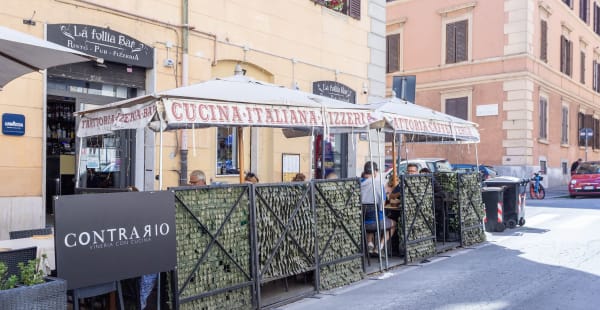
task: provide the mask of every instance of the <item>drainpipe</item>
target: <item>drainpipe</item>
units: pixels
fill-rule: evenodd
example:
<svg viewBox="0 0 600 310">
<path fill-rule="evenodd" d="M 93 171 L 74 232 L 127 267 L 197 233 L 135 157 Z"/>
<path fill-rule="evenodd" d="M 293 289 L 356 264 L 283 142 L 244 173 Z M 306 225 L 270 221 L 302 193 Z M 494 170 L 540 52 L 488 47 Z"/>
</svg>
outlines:
<svg viewBox="0 0 600 310">
<path fill-rule="evenodd" d="M 182 25 L 183 23 L 182 32 L 182 69 L 181 86 L 188 86 L 188 55 L 189 33 L 189 23 L 188 0 L 182 0 Z M 183 186 L 187 184 L 188 168 L 188 160 L 187 129 L 182 129 L 180 132 L 180 174 L 179 185 Z"/>
</svg>

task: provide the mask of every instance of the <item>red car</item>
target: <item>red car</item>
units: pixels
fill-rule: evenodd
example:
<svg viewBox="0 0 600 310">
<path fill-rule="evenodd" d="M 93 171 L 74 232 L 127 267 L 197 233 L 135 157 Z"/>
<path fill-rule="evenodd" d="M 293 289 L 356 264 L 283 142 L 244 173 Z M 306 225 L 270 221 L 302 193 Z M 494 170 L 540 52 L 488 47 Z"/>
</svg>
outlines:
<svg viewBox="0 0 600 310">
<path fill-rule="evenodd" d="M 587 162 L 582 162 L 572 176 L 569 186 L 569 193 L 571 197 L 581 196 L 588 195 L 600 195 L 600 161 L 591 161 Z"/>
</svg>

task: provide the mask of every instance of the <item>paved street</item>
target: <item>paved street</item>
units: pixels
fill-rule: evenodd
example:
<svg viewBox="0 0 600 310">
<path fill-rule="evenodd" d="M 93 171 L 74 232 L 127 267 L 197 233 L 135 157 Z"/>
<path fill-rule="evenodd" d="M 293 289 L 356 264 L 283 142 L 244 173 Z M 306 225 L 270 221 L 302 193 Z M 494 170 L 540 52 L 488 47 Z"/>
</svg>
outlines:
<svg viewBox="0 0 600 310">
<path fill-rule="evenodd" d="M 501 233 L 487 233 L 488 242 L 469 249 L 463 249 L 446 253 L 428 263 L 398 268 L 382 275 L 377 275 L 350 286 L 324 293 L 314 298 L 305 299 L 282 309 L 491 309 L 597 309 L 600 302 L 600 198 L 551 198 L 560 197 L 565 193 L 552 191 L 547 200 L 527 200 L 526 226 L 515 229 L 508 229 Z"/>
</svg>

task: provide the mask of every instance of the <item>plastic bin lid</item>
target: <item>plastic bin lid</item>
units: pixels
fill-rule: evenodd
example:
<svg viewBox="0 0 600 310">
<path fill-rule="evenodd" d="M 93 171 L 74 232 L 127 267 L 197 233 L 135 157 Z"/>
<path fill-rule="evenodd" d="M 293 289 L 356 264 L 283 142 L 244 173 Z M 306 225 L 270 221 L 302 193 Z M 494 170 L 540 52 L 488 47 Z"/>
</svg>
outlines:
<svg viewBox="0 0 600 310">
<path fill-rule="evenodd" d="M 496 177 L 485 180 L 484 183 L 521 183 L 522 181 L 522 179 L 516 177 L 506 176 L 502 176 L 500 177 Z"/>
<path fill-rule="evenodd" d="M 482 192 L 491 192 L 500 191 L 504 191 L 505 188 L 503 187 L 483 187 L 482 190 Z"/>
</svg>

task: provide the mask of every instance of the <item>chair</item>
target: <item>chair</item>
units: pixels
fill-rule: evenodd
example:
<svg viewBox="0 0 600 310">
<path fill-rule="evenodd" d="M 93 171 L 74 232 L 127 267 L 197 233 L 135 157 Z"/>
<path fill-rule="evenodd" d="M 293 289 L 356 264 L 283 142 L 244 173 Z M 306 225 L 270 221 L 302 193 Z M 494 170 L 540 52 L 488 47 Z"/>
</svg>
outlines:
<svg viewBox="0 0 600 310">
<path fill-rule="evenodd" d="M 0 262 L 4 262 L 7 267 L 7 277 L 14 275 L 20 276 L 20 271 L 17 264 L 21 262 L 25 263 L 36 258 L 37 251 L 37 247 L 31 247 L 19 249 L 0 252 Z"/>
<path fill-rule="evenodd" d="M 14 231 L 9 232 L 10 240 L 15 239 L 28 238 L 33 236 L 34 235 L 47 235 L 52 234 L 52 229 L 51 227 L 48 227 L 44 228 L 26 230 Z"/>
</svg>

